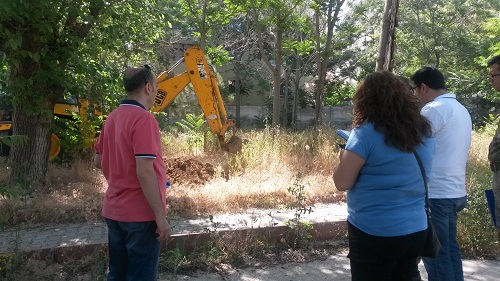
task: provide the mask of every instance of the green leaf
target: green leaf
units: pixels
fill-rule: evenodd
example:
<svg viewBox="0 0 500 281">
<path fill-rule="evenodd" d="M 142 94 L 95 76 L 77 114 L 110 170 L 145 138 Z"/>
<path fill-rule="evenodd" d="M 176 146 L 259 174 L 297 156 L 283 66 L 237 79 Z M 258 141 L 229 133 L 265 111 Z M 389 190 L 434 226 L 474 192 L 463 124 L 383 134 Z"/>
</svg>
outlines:
<svg viewBox="0 0 500 281">
<path fill-rule="evenodd" d="M 29 139 L 27 136 L 21 135 L 14 135 L 10 136 L 6 136 L 0 137 L 0 141 L 5 144 L 9 146 L 13 145 L 11 144 L 18 145 L 24 145 L 28 143 Z"/>
</svg>

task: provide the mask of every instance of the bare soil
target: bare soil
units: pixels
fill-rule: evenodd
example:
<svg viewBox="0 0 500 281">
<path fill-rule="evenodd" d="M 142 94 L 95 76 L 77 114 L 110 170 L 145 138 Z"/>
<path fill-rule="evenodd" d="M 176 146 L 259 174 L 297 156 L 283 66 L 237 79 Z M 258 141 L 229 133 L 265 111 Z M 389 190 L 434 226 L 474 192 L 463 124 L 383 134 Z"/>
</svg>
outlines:
<svg viewBox="0 0 500 281">
<path fill-rule="evenodd" d="M 178 184 L 183 184 L 191 186 L 203 185 L 211 180 L 215 175 L 215 170 L 213 165 L 209 163 L 202 161 L 193 157 L 179 157 L 175 158 L 165 159 L 164 160 L 166 167 L 167 172 L 167 176 L 171 184 L 180 185 Z"/>
</svg>

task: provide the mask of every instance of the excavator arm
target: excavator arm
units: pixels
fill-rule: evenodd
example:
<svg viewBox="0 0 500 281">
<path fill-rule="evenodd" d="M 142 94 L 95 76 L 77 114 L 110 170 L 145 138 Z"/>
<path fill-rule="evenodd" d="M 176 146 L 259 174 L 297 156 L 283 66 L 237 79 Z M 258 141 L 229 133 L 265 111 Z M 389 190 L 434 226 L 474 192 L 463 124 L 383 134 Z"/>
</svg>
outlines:
<svg viewBox="0 0 500 281">
<path fill-rule="evenodd" d="M 161 73 L 157 78 L 158 84 L 158 91 L 151 111 L 157 112 L 164 111 L 187 85 L 191 84 L 193 88 L 200 106 L 212 133 L 218 137 L 219 143 L 222 149 L 231 152 L 236 153 L 241 150 L 241 139 L 235 136 L 236 128 L 234 120 L 227 119 L 227 113 L 220 93 L 216 76 L 210 69 L 205 56 L 200 47 L 196 46 L 187 49 L 184 53 L 184 58 L 180 60 L 169 70 Z M 186 65 L 187 71 L 176 76 L 169 76 L 172 70 L 183 61 Z M 232 127 L 233 135 L 230 140 L 226 142 L 225 134 Z"/>
</svg>

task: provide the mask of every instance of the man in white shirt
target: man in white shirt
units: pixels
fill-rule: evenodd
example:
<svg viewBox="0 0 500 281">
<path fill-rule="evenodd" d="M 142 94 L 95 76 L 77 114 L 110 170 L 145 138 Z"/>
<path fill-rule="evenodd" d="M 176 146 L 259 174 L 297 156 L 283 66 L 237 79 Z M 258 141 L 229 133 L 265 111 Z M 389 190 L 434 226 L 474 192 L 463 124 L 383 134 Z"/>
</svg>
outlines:
<svg viewBox="0 0 500 281">
<path fill-rule="evenodd" d="M 447 93 L 443 74 L 437 68 L 430 66 L 425 66 L 414 73 L 411 77 L 414 93 L 423 105 L 420 113 L 427 117 L 431 123 L 433 135 L 435 139 L 435 153 L 431 172 L 427 170 L 429 200 L 432 221 L 437 233 L 442 248 L 436 259 L 423 258 L 424 264 L 430 280 L 448 280 L 463 281 L 463 273 L 461 255 L 457 240 L 457 213 L 465 208 L 467 196 L 465 183 L 466 179 L 465 172 L 467 159 L 471 141 L 472 124 L 470 115 L 466 108 L 457 101 L 455 94 Z"/>
</svg>

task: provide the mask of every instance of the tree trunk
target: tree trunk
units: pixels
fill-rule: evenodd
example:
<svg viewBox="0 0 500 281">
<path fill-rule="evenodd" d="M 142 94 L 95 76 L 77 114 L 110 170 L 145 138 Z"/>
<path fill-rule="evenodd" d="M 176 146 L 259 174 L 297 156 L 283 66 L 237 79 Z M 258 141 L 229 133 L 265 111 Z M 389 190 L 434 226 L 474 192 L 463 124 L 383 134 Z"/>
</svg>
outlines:
<svg viewBox="0 0 500 281">
<path fill-rule="evenodd" d="M 281 106 L 280 106 L 281 80 L 281 75 L 274 73 L 273 78 L 274 76 L 273 89 L 273 112 L 272 123 L 272 127 L 278 127 L 280 124 L 280 112 Z"/>
<path fill-rule="evenodd" d="M 298 96 L 298 91 L 296 87 L 293 87 L 292 92 L 292 104 L 291 123 L 291 127 L 293 131 L 297 131 L 297 114 Z"/>
<path fill-rule="evenodd" d="M 55 102 L 58 96 L 62 96 L 63 89 L 59 86 L 56 86 L 47 79 L 44 83 L 31 80 L 32 84 L 28 83 L 21 83 L 18 81 L 30 81 L 35 74 L 46 71 L 42 66 L 32 61 L 29 58 L 21 61 L 18 67 L 12 67 L 8 83 L 12 85 L 14 83 L 18 84 L 18 97 L 23 97 L 14 100 L 12 117 L 13 131 L 14 135 L 26 136 L 28 140 L 26 144 L 17 143 L 13 143 L 10 151 L 9 162 L 12 168 L 9 177 L 10 184 L 18 184 L 29 185 L 33 187 L 39 187 L 45 185 L 51 141 L 51 135 L 53 120 L 53 113 Z"/>
<path fill-rule="evenodd" d="M 239 60 L 240 58 L 239 57 L 234 66 L 235 84 L 235 116 L 236 126 L 238 129 L 241 123 L 240 117 L 241 97 L 241 87 L 239 69 L 240 71 L 240 64 Z"/>
<path fill-rule="evenodd" d="M 275 63 L 275 68 L 273 72 L 274 79 L 273 88 L 273 114 L 272 127 L 278 127 L 280 123 L 280 111 L 281 107 L 280 96 L 281 92 L 282 60 L 282 41 L 283 33 L 281 29 L 277 29 L 276 40 Z M 276 22 L 280 22 L 279 20 Z"/>
<path fill-rule="evenodd" d="M 317 128 L 321 122 L 321 115 L 322 93 L 325 79 L 326 75 L 326 71 L 324 72 L 322 68 L 323 64 L 322 64 L 324 53 L 321 49 L 321 41 L 320 18 L 320 14 L 319 10 L 315 10 L 315 24 L 316 46 L 316 55 L 317 75 L 317 79 L 315 87 L 315 118 L 314 123 Z"/>
<path fill-rule="evenodd" d="M 376 62 L 376 71 L 385 70 L 392 71 L 394 67 L 394 59 L 395 37 L 395 30 L 397 26 L 397 16 L 398 10 L 399 0 L 387 0 L 386 3 L 384 16 L 382 24 L 380 39 L 378 56 Z"/>
<path fill-rule="evenodd" d="M 284 77 L 285 76 L 283 88 L 283 106 L 282 127 L 285 128 L 287 127 L 288 123 L 288 109 L 289 89 L 289 78 L 290 74 L 288 70 L 286 68 L 284 71 L 285 73 Z"/>
<path fill-rule="evenodd" d="M 295 64 L 295 71 L 294 80 L 293 84 L 294 86 L 292 90 L 293 94 L 292 117 L 292 129 L 297 132 L 298 126 L 297 122 L 298 120 L 298 106 L 299 94 L 300 80 L 303 75 L 301 71 L 302 67 L 302 60 L 301 56 L 297 54 L 297 58 Z"/>
<path fill-rule="evenodd" d="M 13 113 L 13 135 L 23 135 L 29 137 L 28 141 L 25 145 L 13 144 L 10 153 L 9 161 L 12 168 L 9 180 L 12 184 L 23 183 L 27 183 L 33 186 L 38 187 L 45 185 L 46 181 L 46 175 L 48 167 L 48 162 L 51 140 L 51 127 L 53 116 L 54 103 L 46 103 L 47 110 L 45 114 L 41 114 L 34 116 L 27 114 L 22 105 L 15 105 Z"/>
<path fill-rule="evenodd" d="M 317 73 L 318 79 L 316 84 L 315 107 L 316 105 L 315 116 L 315 126 L 318 127 L 322 124 L 322 111 L 324 95 L 323 91 L 325 86 L 326 81 L 327 65 L 329 58 L 333 41 L 333 31 L 339 15 L 341 8 L 345 1 L 346 0 L 329 0 L 328 4 L 328 8 L 326 12 L 327 16 L 327 35 L 325 45 L 322 49 L 321 45 L 322 39 L 320 21 L 320 10 L 315 10 L 315 25 L 316 47 L 317 58 L 316 62 L 317 66 Z"/>
<path fill-rule="evenodd" d="M 272 64 L 264 49 L 263 34 L 259 27 L 259 23 L 258 14 L 256 8 L 252 6 L 251 14 L 255 23 L 256 32 L 258 39 L 259 52 L 262 59 L 271 71 L 273 75 L 273 108 L 272 123 L 272 127 L 278 127 L 280 119 L 280 104 L 281 82 L 282 44 L 283 44 L 282 40 L 283 32 L 280 28 L 277 29 L 275 51 L 275 65 Z M 276 20 L 278 28 L 281 22 L 278 16 Z"/>
</svg>

